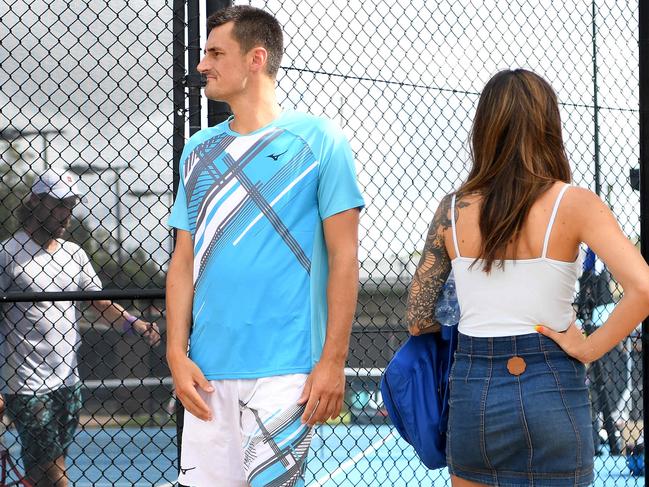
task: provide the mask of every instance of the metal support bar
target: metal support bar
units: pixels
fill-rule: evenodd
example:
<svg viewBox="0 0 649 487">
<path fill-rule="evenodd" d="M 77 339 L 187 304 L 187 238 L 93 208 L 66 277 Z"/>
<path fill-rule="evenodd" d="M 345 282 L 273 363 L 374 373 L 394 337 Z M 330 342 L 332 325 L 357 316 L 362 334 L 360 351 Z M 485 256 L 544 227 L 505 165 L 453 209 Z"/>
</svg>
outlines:
<svg viewBox="0 0 649 487">
<path fill-rule="evenodd" d="M 110 289 L 101 291 L 47 292 L 23 292 L 25 293 L 11 292 L 0 296 L 0 303 L 33 302 L 77 301 L 114 300 L 160 299 L 164 299 L 166 291 L 163 289 Z"/>
</svg>

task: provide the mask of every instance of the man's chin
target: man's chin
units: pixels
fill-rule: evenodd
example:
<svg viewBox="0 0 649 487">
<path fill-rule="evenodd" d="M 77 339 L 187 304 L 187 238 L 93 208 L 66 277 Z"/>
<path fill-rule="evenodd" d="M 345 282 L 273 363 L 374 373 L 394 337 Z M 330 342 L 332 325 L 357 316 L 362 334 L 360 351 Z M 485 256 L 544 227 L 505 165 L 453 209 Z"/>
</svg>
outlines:
<svg viewBox="0 0 649 487">
<path fill-rule="evenodd" d="M 222 93 L 218 91 L 220 90 L 207 86 L 204 89 L 204 94 L 207 99 L 214 101 L 225 102 L 225 98 Z"/>
</svg>

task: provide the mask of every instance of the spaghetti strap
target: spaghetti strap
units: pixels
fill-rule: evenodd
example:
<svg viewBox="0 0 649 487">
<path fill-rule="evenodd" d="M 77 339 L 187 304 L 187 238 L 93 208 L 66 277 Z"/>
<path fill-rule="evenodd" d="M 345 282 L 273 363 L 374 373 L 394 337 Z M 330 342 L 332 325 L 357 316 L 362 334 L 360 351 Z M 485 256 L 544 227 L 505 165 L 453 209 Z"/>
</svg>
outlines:
<svg viewBox="0 0 649 487">
<path fill-rule="evenodd" d="M 549 242 L 550 237 L 553 225 L 558 211 L 559 205 L 566 191 L 570 186 L 569 184 L 565 184 L 559 193 L 554 204 L 553 210 L 545 233 L 544 244 L 543 242 L 542 258 L 547 258 L 547 254 Z"/>
<path fill-rule="evenodd" d="M 460 257 L 459 246 L 458 246 L 456 230 L 455 213 L 455 209 L 456 195 L 455 192 L 452 196 L 451 205 L 451 214 L 452 232 L 454 247 L 456 253 L 456 257 Z"/>
</svg>

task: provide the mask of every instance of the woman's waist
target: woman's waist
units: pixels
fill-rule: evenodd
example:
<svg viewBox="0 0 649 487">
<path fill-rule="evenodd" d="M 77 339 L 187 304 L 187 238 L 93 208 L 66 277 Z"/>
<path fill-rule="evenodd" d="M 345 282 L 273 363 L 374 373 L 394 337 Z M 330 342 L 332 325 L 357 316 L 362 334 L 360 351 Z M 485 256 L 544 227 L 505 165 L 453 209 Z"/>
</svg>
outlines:
<svg viewBox="0 0 649 487">
<path fill-rule="evenodd" d="M 524 334 L 504 336 L 473 336 L 464 334 L 460 331 L 458 338 L 457 352 L 474 356 L 491 356 L 489 357 L 523 355 L 527 354 L 551 352 L 558 352 L 565 353 L 554 341 L 536 332 Z"/>
<path fill-rule="evenodd" d="M 494 337 L 507 337 L 524 335 L 536 333 L 535 329 L 536 325 L 542 325 L 554 331 L 561 332 L 565 331 L 575 319 L 575 312 L 571 303 L 565 303 L 548 307 L 543 309 L 521 307 L 516 303 L 506 303 L 492 304 L 482 306 L 465 306 L 460 302 L 461 314 L 459 324 L 459 331 L 466 335 L 483 338 Z"/>
</svg>

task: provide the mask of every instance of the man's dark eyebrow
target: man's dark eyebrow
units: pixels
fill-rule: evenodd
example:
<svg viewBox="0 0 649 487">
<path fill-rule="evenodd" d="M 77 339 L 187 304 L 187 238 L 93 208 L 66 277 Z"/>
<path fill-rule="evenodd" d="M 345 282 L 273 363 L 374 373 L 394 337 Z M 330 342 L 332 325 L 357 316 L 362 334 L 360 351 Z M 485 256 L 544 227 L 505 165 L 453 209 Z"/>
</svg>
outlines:
<svg viewBox="0 0 649 487">
<path fill-rule="evenodd" d="M 208 52 L 223 52 L 221 51 L 223 50 L 218 47 L 210 47 L 210 48 L 202 50 L 205 55 Z"/>
</svg>

